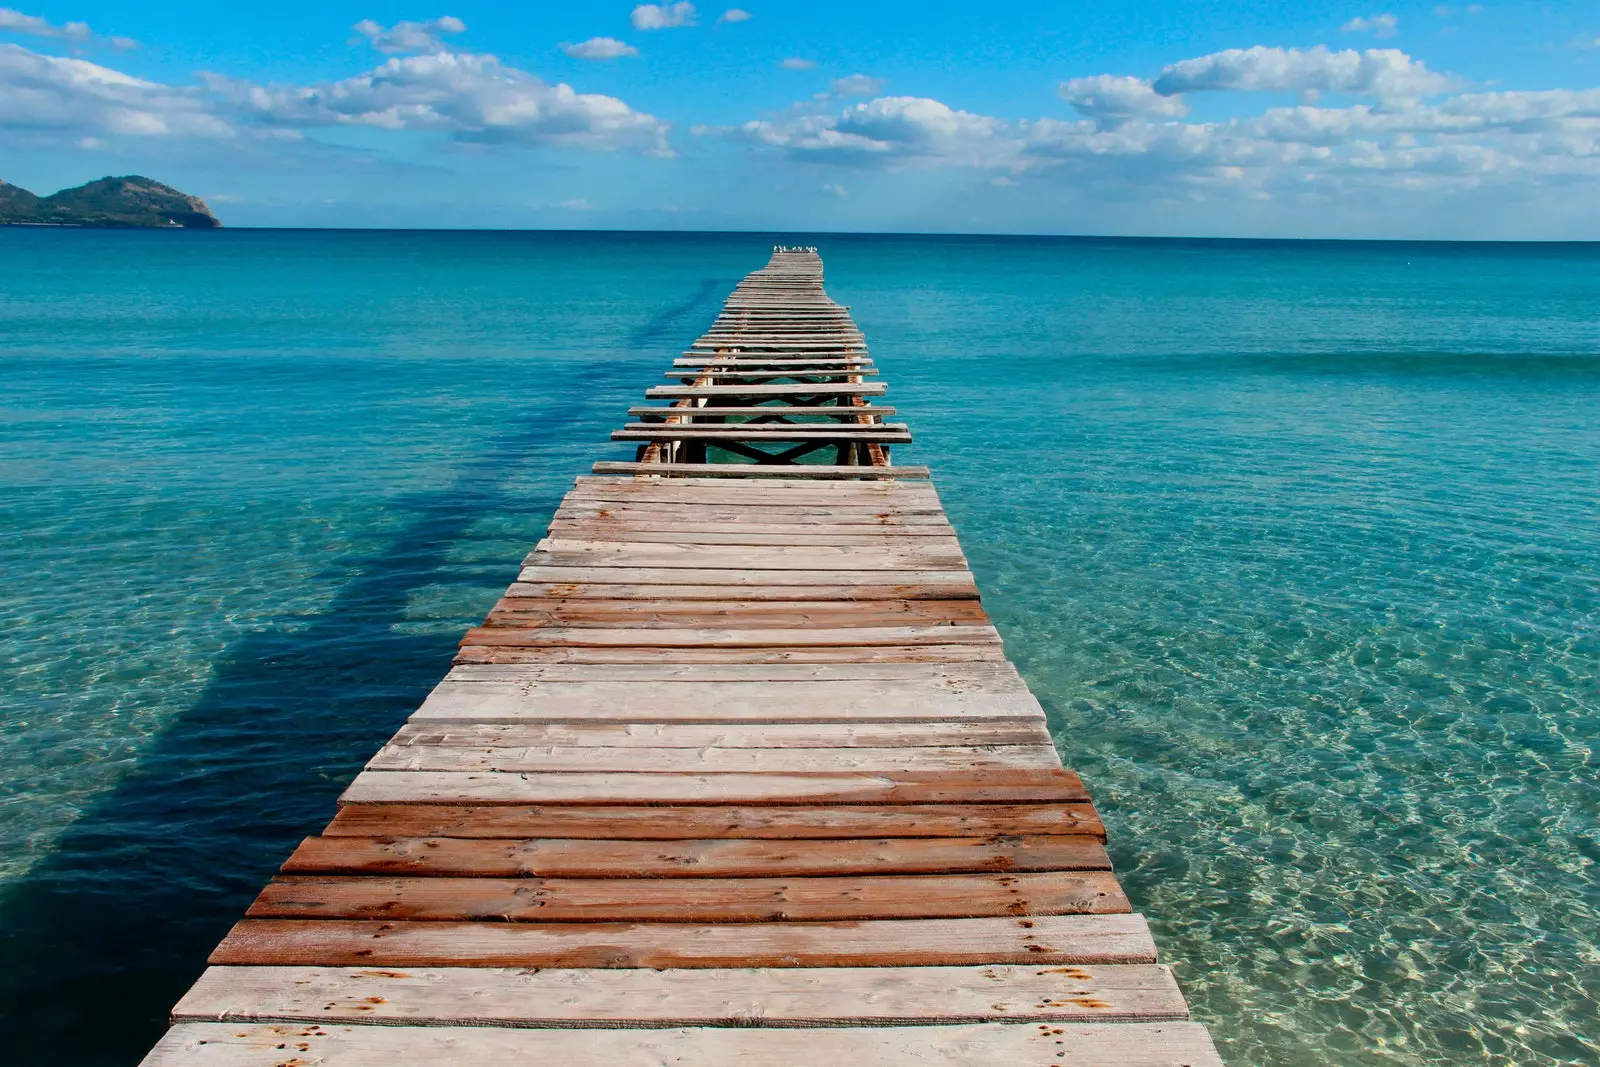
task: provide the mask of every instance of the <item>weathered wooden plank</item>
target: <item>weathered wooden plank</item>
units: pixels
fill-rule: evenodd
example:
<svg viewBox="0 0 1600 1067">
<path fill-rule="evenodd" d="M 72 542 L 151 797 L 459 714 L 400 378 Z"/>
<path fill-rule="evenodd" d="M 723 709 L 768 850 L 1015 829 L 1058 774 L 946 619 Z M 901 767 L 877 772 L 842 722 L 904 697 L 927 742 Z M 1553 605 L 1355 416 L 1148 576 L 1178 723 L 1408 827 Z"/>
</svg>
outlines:
<svg viewBox="0 0 1600 1067">
<path fill-rule="evenodd" d="M 731 748 L 805 750 L 868 749 L 1011 745 L 1051 746 L 1051 738 L 1042 721 L 863 723 L 809 722 L 748 725 L 740 723 L 622 722 L 581 723 L 549 722 L 500 723 L 469 721 L 443 723 L 420 721 L 406 723 L 389 741 L 391 747 L 434 746 L 522 748 L 544 746 L 663 749 Z"/>
<path fill-rule="evenodd" d="M 742 501 L 710 498 L 673 500 L 656 499 L 659 493 L 629 494 L 599 490 L 593 495 L 568 494 L 560 503 L 556 515 L 589 515 L 642 522 L 668 521 L 764 522 L 837 525 L 860 524 L 896 526 L 929 525 L 949 526 L 949 521 L 937 499 L 930 497 L 902 497 L 880 498 L 854 496 L 830 501 L 809 497 L 787 502 L 782 498 L 755 496 Z M 908 486 L 916 482 L 810 482 L 820 490 L 861 487 Z M 643 488 L 657 490 L 675 487 L 680 478 L 665 482 L 648 479 L 633 479 Z M 768 482 L 734 483 L 712 479 L 732 488 L 763 489 Z"/>
<path fill-rule="evenodd" d="M 635 805 L 584 806 L 580 805 L 345 803 L 323 833 L 327 836 L 493 839 L 559 838 L 669 840 L 728 838 L 794 841 L 895 837 L 904 838 L 1086 835 L 1103 841 L 1105 828 L 1088 802 L 1040 803 L 707 806 Z"/>
<path fill-rule="evenodd" d="M 878 418 L 892 416 L 898 413 L 895 407 L 882 405 L 835 406 L 810 406 L 785 410 L 782 406 L 746 405 L 720 405 L 696 408 L 661 407 L 640 405 L 626 408 L 627 416 L 653 419 L 691 415 L 768 417 L 782 415 L 812 418 L 846 418 L 869 417 Z"/>
<path fill-rule="evenodd" d="M 593 469 L 597 474 L 674 475 L 692 475 L 734 478 L 796 477 L 795 471 L 801 472 L 800 477 L 822 480 L 835 479 L 925 479 L 931 476 L 926 466 L 857 466 L 851 467 L 824 465 L 795 466 L 758 463 L 647 463 L 602 461 L 594 464 Z"/>
<path fill-rule="evenodd" d="M 843 368 L 867 367 L 872 365 L 872 359 L 866 355 L 810 356 L 791 357 L 779 356 L 755 357 L 715 355 L 700 353 L 692 357 L 672 359 L 672 367 L 719 369 L 782 369 L 816 367 Z"/>
<path fill-rule="evenodd" d="M 657 501 L 620 501 L 616 499 L 585 499 L 580 502 L 567 497 L 551 518 L 602 518 L 618 523 L 776 523 L 789 526 L 821 526 L 827 530 L 849 526 L 879 526 L 906 536 L 915 536 L 921 526 L 939 526 L 944 537 L 952 536 L 950 522 L 939 505 L 920 501 L 839 503 L 829 507 L 821 504 L 768 504 L 759 500 L 740 504 L 686 501 L 681 504 L 663 504 Z"/>
<path fill-rule="evenodd" d="M 722 600 L 734 596 L 746 600 L 792 600 L 799 596 L 818 601 L 891 601 L 909 599 L 977 599 L 976 586 L 970 583 L 870 584 L 837 585 L 833 584 L 808 585 L 801 589 L 793 585 L 752 584 L 726 585 L 708 584 L 641 584 L 606 582 L 566 581 L 544 579 L 536 581 L 519 581 L 508 588 L 506 597 L 537 597 L 659 600 L 668 598 L 680 600 Z"/>
<path fill-rule="evenodd" d="M 614 430 L 609 439 L 616 441 L 735 441 L 791 444 L 808 441 L 843 442 L 868 441 L 886 444 L 908 444 L 913 440 L 909 431 L 884 428 L 870 425 L 842 425 L 835 427 L 804 427 L 770 431 L 763 428 L 745 429 L 739 424 L 718 425 L 703 423 L 694 425 L 646 426 Z"/>
<path fill-rule="evenodd" d="M 932 687 L 950 694 L 1009 692 L 1031 699 L 1031 694 L 1012 664 L 1004 661 L 966 664 L 679 665 L 662 663 L 623 665 L 515 667 L 461 666 L 452 669 L 443 681 L 547 682 L 638 681 L 710 682 L 770 682 L 816 683 L 848 681 L 896 682 L 918 687 Z"/>
<path fill-rule="evenodd" d="M 992 625 L 975 623 L 917 625 L 876 625 L 787 628 L 773 627 L 735 628 L 695 627 L 576 627 L 556 625 L 537 627 L 501 626 L 473 628 L 461 639 L 462 646 L 545 647 L 769 648 L 774 647 L 805 648 L 843 646 L 853 648 L 877 646 L 962 645 L 999 646 L 1000 638 Z"/>
<path fill-rule="evenodd" d="M 570 516 L 554 518 L 549 527 L 550 534 L 595 540 L 706 545 L 761 545 L 782 546 L 833 545 L 917 547 L 924 546 L 930 551 L 951 552 L 955 540 L 950 528 L 931 525 L 897 527 L 880 524 L 843 526 L 812 524 L 787 524 L 666 522 L 650 525 L 601 517 Z"/>
<path fill-rule="evenodd" d="M 1110 870 L 1110 862 L 1102 844 L 1091 835 L 944 838 L 812 839 L 775 843 L 770 839 L 704 839 L 675 841 L 615 839 L 540 839 L 494 840 L 439 837 L 407 838 L 314 837 L 305 839 L 281 868 L 285 874 L 353 874 L 475 877 L 646 878 L 742 878 L 770 876 L 932 874 L 991 871 Z"/>
<path fill-rule="evenodd" d="M 784 468 L 774 472 L 774 477 L 756 486 L 731 485 L 713 478 L 691 477 L 673 480 L 670 484 L 613 476 L 579 475 L 567 497 L 568 501 L 613 500 L 637 503 L 648 499 L 651 503 L 801 506 L 864 506 L 869 505 L 940 506 L 935 488 L 925 483 L 867 483 L 845 482 L 823 486 L 792 473 L 798 468 Z"/>
<path fill-rule="evenodd" d="M 602 772 L 538 773 L 399 772 L 363 770 L 341 796 L 341 803 L 411 802 L 428 803 L 461 801 L 552 804 L 771 804 L 952 803 L 1085 802 L 1088 798 L 1080 780 L 1072 771 L 988 771 L 971 773 L 902 771 L 869 773 L 606 773 Z"/>
<path fill-rule="evenodd" d="M 851 348 L 866 348 L 864 335 L 849 319 L 786 321 L 782 317 L 770 316 L 760 321 L 745 319 L 715 320 L 711 326 L 698 340 L 707 344 L 726 342 L 736 346 L 748 340 L 804 343 L 818 341 L 834 341 Z"/>
<path fill-rule="evenodd" d="M 792 526 L 885 526 L 894 530 L 909 530 L 918 526 L 940 526 L 948 531 L 953 529 L 940 504 L 932 499 L 851 499 L 829 503 L 819 502 L 786 502 L 754 498 L 739 504 L 729 501 L 679 501 L 674 504 L 645 496 L 637 499 L 611 493 L 581 498 L 568 494 L 552 518 L 603 518 L 624 523 L 780 523 Z M 817 486 L 911 485 L 899 482 L 817 482 Z M 660 487 L 662 483 L 644 477 L 639 485 Z M 750 488 L 761 488 L 766 482 L 749 482 Z"/>
<path fill-rule="evenodd" d="M 1180 1067 L 1222 1067 L 1204 1027 L 1190 1022 L 1063 1024 L 988 1023 L 950 1026 L 787 1028 L 719 1027 L 660 1029 L 647 1028 L 513 1029 L 478 1026 L 420 1027 L 237 1023 L 184 1023 L 174 1027 L 144 1061 L 144 1067 L 283 1067 L 287 1064 L 353 1067 L 392 1063 L 472 1064 L 476 1067 L 521 1067 L 529 1063 L 599 1063 L 633 1067 L 671 1063 L 691 1067 L 719 1067 L 736 1063 L 753 1067 L 790 1067 L 795 1064 L 898 1062 L 969 1067 Z"/>
<path fill-rule="evenodd" d="M 663 748 L 579 746 L 500 747 L 487 748 L 438 745 L 385 745 L 366 765 L 369 770 L 399 771 L 520 772 L 592 771 L 599 772 L 782 772 L 809 771 L 978 770 L 1010 767 L 1048 769 L 1059 765 L 1053 745 L 1026 745 L 824 749 L 820 748 Z"/>
<path fill-rule="evenodd" d="M 860 526 L 903 537 L 925 536 L 954 537 L 954 528 L 938 506 L 906 506 L 879 504 L 832 507 L 805 507 L 776 504 L 658 504 L 652 501 L 572 501 L 567 498 L 552 516 L 556 520 L 603 522 L 670 530 L 674 525 L 688 526 L 692 530 L 716 530 L 721 525 L 755 525 L 758 531 L 767 526 L 780 526 L 823 533 L 836 530 L 842 533 L 867 533 Z"/>
<path fill-rule="evenodd" d="M 648 509 L 649 514 L 662 518 L 683 517 L 708 518 L 715 512 L 725 513 L 728 521 L 746 520 L 790 522 L 849 521 L 894 522 L 907 515 L 925 515 L 948 521 L 937 499 L 928 496 L 880 497 L 855 495 L 854 490 L 863 486 L 876 488 L 910 486 L 918 482 L 849 481 L 809 483 L 820 490 L 852 489 L 850 496 L 828 500 L 819 494 L 786 501 L 784 494 L 796 492 L 789 488 L 774 497 L 758 493 L 769 484 L 766 480 L 748 485 L 754 495 L 740 502 L 702 493 L 679 500 L 658 499 L 659 493 L 627 493 L 605 490 L 579 496 L 575 491 L 562 499 L 561 509 L 599 509 L 611 512 L 621 509 Z M 673 479 L 669 482 L 632 479 L 644 489 L 671 489 L 684 479 Z M 694 482 L 717 482 L 721 480 L 697 478 Z M 738 483 L 720 482 L 734 488 Z"/>
<path fill-rule="evenodd" d="M 823 602 L 819 605 L 793 605 L 767 612 L 727 610 L 728 601 L 593 601 L 604 604 L 637 604 L 638 610 L 634 617 L 615 609 L 587 613 L 577 606 L 549 610 L 521 606 L 539 603 L 581 605 L 589 600 L 533 601 L 526 598 L 512 598 L 506 607 L 493 609 L 485 621 L 486 628 L 519 628 L 562 627 L 616 629 L 779 629 L 956 625 L 987 625 L 987 617 L 981 614 L 956 613 L 948 618 L 899 610 L 901 605 L 925 602 Z M 827 604 L 852 606 L 856 611 L 825 610 Z M 696 603 L 714 605 L 699 614 L 692 609 Z M 753 608 L 769 602 L 756 601 L 745 605 Z M 977 606 L 977 601 L 956 602 Z M 665 610 L 669 605 L 680 610 Z"/>
<path fill-rule="evenodd" d="M 471 722 L 616 722 L 787 723 L 895 723 L 1025 721 L 1043 724 L 1043 713 L 1028 693 L 960 693 L 867 680 L 835 683 L 763 682 L 615 681 L 572 682 L 530 680 L 522 683 L 454 681 L 441 684 L 411 717 L 411 723 Z M 458 664 L 452 673 L 474 668 L 507 670 L 628 666 L 632 664 Z M 653 663 L 654 669 L 708 665 Z M 814 667 L 844 666 L 840 664 L 807 664 Z"/>
<path fill-rule="evenodd" d="M 970 571 L 955 569 L 898 570 L 890 574 L 877 570 L 790 569 L 778 567 L 763 569 L 736 569 L 715 567 L 564 565 L 526 566 L 519 572 L 518 581 L 522 583 L 554 582 L 559 583 L 650 585 L 667 584 L 733 586 L 828 586 L 856 585 L 918 587 L 935 591 L 953 588 L 977 592 Z M 959 599 L 958 595 L 937 597 L 934 599 Z"/>
<path fill-rule="evenodd" d="M 715 351 L 759 354 L 764 353 L 837 353 L 866 352 L 866 346 L 846 337 L 833 338 L 823 337 L 789 340 L 772 337 L 764 338 L 751 336 L 734 340 L 695 341 L 691 346 L 692 351 Z"/>
<path fill-rule="evenodd" d="M 932 485 L 899 486 L 865 486 L 819 487 L 791 478 L 766 484 L 751 492 L 758 497 L 776 496 L 793 492 L 797 499 L 814 496 L 825 496 L 829 498 L 852 497 L 937 496 Z M 624 478 L 580 474 L 575 476 L 573 492 L 582 493 L 639 488 L 638 483 Z M 687 479 L 680 485 L 676 484 L 672 487 L 675 495 L 680 492 L 688 499 L 705 493 L 727 494 L 744 490 L 731 490 L 726 485 L 705 479 Z"/>
<path fill-rule="evenodd" d="M 998 645 L 879 645 L 868 648 L 843 648 L 824 646 L 809 648 L 662 648 L 658 646 L 623 646 L 619 648 L 495 648 L 483 645 L 468 645 L 456 652 L 455 664 L 637 664 L 641 662 L 674 662 L 678 664 L 761 664 L 766 661 L 787 664 L 834 664 L 838 662 L 905 662 L 909 664 L 965 664 L 969 662 L 1000 662 L 1005 655 Z"/>
<path fill-rule="evenodd" d="M 736 381 L 751 384 L 803 379 L 809 383 L 819 383 L 823 381 L 855 382 L 867 377 L 876 377 L 880 372 L 868 362 L 848 364 L 824 364 L 813 362 L 808 365 L 794 365 L 771 368 L 764 366 L 759 360 L 749 359 L 737 363 L 725 360 L 709 361 L 708 365 L 699 367 L 684 367 L 662 373 L 662 377 L 685 382 L 699 381 L 711 384 Z"/>
<path fill-rule="evenodd" d="M 481 663 L 519 664 L 524 663 L 627 663 L 650 662 L 694 663 L 752 663 L 773 662 L 796 663 L 867 662 L 873 661 L 958 663 L 1003 660 L 1004 653 L 999 645 L 958 644 L 929 644 L 889 646 L 852 646 L 697 648 L 650 646 L 601 647 L 499 647 L 476 645 L 462 647 L 453 661 L 458 664 Z"/>
<path fill-rule="evenodd" d="M 766 968 L 700 970 L 447 968 L 396 970 L 318 967 L 210 967 L 173 1011 L 174 1021 L 289 1021 L 424 1026 L 530 1026 L 597 1025 L 610 1027 L 907 1025 L 916 1023 L 1181 1021 L 1189 1014 L 1169 968 L 1154 965 L 1066 967 Z"/>
<path fill-rule="evenodd" d="M 867 347 L 864 336 L 858 327 L 848 319 L 819 320 L 815 319 L 795 320 L 782 316 L 769 315 L 758 321 L 741 317 L 715 320 L 697 340 L 702 346 L 724 343 L 737 347 L 746 340 L 789 342 L 831 341 L 847 348 L 863 350 Z"/>
<path fill-rule="evenodd" d="M 888 391 L 883 382 L 861 382 L 856 383 L 780 384 L 750 385 L 711 385 L 701 386 L 669 385 L 653 386 L 646 390 L 646 398 L 668 398 L 677 399 L 711 397 L 852 396 L 882 396 Z M 789 466 L 781 476 L 789 478 L 801 477 Z"/>
<path fill-rule="evenodd" d="M 525 667 L 486 667 L 482 665 L 453 666 L 444 681 L 792 681 L 809 684 L 818 681 L 895 681 L 920 688 L 931 686 L 950 694 L 977 693 L 1016 693 L 1032 698 L 1021 676 L 1008 661 L 973 664 L 626 664 L 563 667 L 557 664 Z"/>
<path fill-rule="evenodd" d="M 553 566 L 656 568 L 663 567 L 716 568 L 735 572 L 749 570 L 831 570 L 835 568 L 868 571 L 954 572 L 966 567 L 965 557 L 958 551 L 952 553 L 929 547 L 892 544 L 867 546 L 779 546 L 703 545 L 673 542 L 659 543 L 615 542 L 546 537 L 524 561 L 524 567 Z"/>
<path fill-rule="evenodd" d="M 577 581 L 614 580 L 632 584 L 671 581 L 674 575 L 661 572 L 697 571 L 680 584 L 775 585 L 805 586 L 815 584 L 955 583 L 964 572 L 964 561 L 935 551 L 864 546 L 791 546 L 699 545 L 676 542 L 611 542 L 587 551 L 535 551 L 524 559 L 519 580 L 548 580 L 560 571 Z M 860 570 L 830 570 L 831 559 L 842 565 L 847 559 Z M 811 582 L 811 575 L 836 574 L 840 581 Z M 725 576 L 721 583 L 707 581 L 712 573 Z M 790 599 L 811 599 L 800 591 Z M 589 569 L 606 571 L 591 577 Z M 778 572 L 799 572 L 798 578 Z"/>
<path fill-rule="evenodd" d="M 541 625 L 646 627 L 653 626 L 694 626 L 781 627 L 859 625 L 918 625 L 939 622 L 950 624 L 985 624 L 989 621 L 978 600 L 925 600 L 848 602 L 795 600 L 787 601 L 681 601 L 670 599 L 653 601 L 535 598 L 516 597 L 499 600 L 484 622 L 488 626 L 537 626 Z"/>
<path fill-rule="evenodd" d="M 691 423 L 628 423 L 621 429 L 625 432 L 646 434 L 683 433 L 717 435 L 740 434 L 749 440 L 769 439 L 784 442 L 815 438 L 830 440 L 864 439 L 910 442 L 910 430 L 903 424 L 875 423 L 767 423 L 702 421 Z M 711 411 L 700 409 L 704 415 L 715 415 Z"/>
<path fill-rule="evenodd" d="M 1105 871 L 1046 871 L 1040 872 L 774 877 L 663 878 L 449 877 L 279 875 L 265 887 L 246 913 L 251 918 L 320 918 L 425 921 L 599 922 L 622 921 L 722 922 L 823 921 L 870 919 L 1126 913 L 1132 909 L 1112 874 Z"/>
<path fill-rule="evenodd" d="M 763 967 L 1015 964 L 1056 965 L 1155 963 L 1155 948 L 1143 915 L 1117 914 L 958 919 L 726 924 L 664 923 L 449 923 L 319 919 L 311 920 L 245 919 L 235 925 L 208 960 L 219 965 L 594 967 Z"/>
</svg>

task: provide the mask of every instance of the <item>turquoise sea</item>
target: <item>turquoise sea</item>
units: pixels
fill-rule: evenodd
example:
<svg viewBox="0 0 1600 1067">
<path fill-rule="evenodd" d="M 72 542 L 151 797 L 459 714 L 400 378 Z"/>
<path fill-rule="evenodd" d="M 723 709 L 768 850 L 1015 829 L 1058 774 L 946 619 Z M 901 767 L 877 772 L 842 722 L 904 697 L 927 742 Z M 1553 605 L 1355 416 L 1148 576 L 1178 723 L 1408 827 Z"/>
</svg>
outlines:
<svg viewBox="0 0 1600 1067">
<path fill-rule="evenodd" d="M 1011 653 L 1048 711 L 1065 761 L 1081 770 L 1105 811 L 1124 881 L 1231 1064 L 1600 1064 L 1600 374 L 1600 246 L 752 235 L 228 231 L 197 233 L 0 230 L 0 1015 L 12 1064 L 134 1064 L 209 951 L 298 838 L 323 824 L 341 787 L 445 670 L 459 632 L 484 614 L 570 483 L 596 457 L 624 458 L 606 434 L 775 241 L 819 245 L 834 297 L 851 306 L 918 441 L 895 458 L 930 464 Z"/>
</svg>

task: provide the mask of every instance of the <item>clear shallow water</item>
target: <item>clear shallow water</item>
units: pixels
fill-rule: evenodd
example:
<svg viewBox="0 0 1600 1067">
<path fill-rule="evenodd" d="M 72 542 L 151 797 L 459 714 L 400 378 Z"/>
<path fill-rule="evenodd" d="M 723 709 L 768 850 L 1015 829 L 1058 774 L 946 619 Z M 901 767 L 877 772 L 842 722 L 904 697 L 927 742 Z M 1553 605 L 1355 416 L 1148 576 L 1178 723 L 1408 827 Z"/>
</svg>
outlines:
<svg viewBox="0 0 1600 1067">
<path fill-rule="evenodd" d="M 1009 649 L 1049 712 L 1064 758 L 1088 778 L 1108 818 L 1119 871 L 1233 1064 L 1600 1063 L 1593 1004 L 1600 989 L 1600 790 L 1594 747 L 1600 716 L 1600 248 L 876 238 L 819 237 L 834 297 L 851 305 L 919 442 L 896 458 L 930 463 Z M 604 437 L 677 347 L 699 333 L 737 277 L 761 263 L 773 239 L 757 236 L 303 233 L 140 234 L 0 231 L 0 997 L 17 1062 L 134 1063 L 214 944 L 296 839 L 324 822 L 342 785 L 444 670 L 459 631 L 483 615 L 574 475 L 613 450 Z"/>
</svg>

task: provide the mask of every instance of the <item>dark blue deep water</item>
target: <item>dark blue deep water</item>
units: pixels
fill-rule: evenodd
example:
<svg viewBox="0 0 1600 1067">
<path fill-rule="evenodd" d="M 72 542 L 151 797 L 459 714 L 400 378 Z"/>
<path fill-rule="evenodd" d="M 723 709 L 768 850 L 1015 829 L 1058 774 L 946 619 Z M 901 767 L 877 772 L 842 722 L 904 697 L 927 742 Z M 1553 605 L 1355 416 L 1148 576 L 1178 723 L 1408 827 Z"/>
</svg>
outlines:
<svg viewBox="0 0 1600 1067">
<path fill-rule="evenodd" d="M 780 236 L 822 247 L 831 295 L 851 306 L 918 441 L 895 458 L 930 464 L 1011 653 L 1048 710 L 1064 760 L 1084 773 L 1106 813 L 1124 883 L 1233 1064 L 1600 1064 L 1600 760 L 1600 246 L 1552 246 Z M 298 838 L 323 824 L 341 787 L 445 670 L 458 634 L 489 607 L 575 474 L 616 451 L 605 435 L 775 240 L 764 235 L 298 232 L 138 233 L 0 230 L 0 1006 L 10 1063 L 134 1064 L 215 943 Z"/>
</svg>

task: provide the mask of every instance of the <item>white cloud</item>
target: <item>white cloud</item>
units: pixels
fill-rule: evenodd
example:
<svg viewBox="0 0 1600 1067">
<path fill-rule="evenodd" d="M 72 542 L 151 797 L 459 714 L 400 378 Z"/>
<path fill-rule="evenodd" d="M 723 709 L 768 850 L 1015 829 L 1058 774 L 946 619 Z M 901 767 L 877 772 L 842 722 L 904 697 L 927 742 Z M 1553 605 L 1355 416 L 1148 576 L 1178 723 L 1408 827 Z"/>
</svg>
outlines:
<svg viewBox="0 0 1600 1067">
<path fill-rule="evenodd" d="M 110 137 L 252 138 L 258 141 L 302 140 L 306 130 L 350 126 L 437 133 L 459 142 L 537 146 L 606 151 L 628 149 L 654 155 L 670 155 L 666 123 L 609 95 L 579 93 L 567 84 L 552 84 L 489 55 L 440 51 L 394 57 L 355 77 L 313 85 L 265 85 L 204 73 L 194 87 L 176 87 L 142 79 L 85 60 L 42 55 L 13 44 L 0 44 L 0 128 L 58 134 L 65 143 L 87 144 Z M 368 37 L 385 48 L 420 47 L 439 32 L 459 32 L 456 20 L 439 19 L 435 23 L 375 29 Z"/>
<path fill-rule="evenodd" d="M 1188 109 L 1179 96 L 1158 94 L 1149 82 L 1130 76 L 1098 75 L 1073 79 L 1059 86 L 1060 95 L 1086 117 L 1106 126 L 1116 125 L 1136 119 L 1177 119 L 1187 115 Z"/>
<path fill-rule="evenodd" d="M 87 24 L 81 21 L 71 21 L 58 26 L 41 17 L 29 15 L 13 9 L 0 7 L 0 32 L 4 32 L 64 40 L 84 44 L 103 41 L 119 49 L 129 49 L 137 47 L 137 42 L 127 37 L 115 37 L 103 38 L 93 32 Z"/>
<path fill-rule="evenodd" d="M 858 73 L 846 77 L 833 80 L 831 86 L 833 92 L 841 96 L 873 96 L 881 92 L 886 84 L 885 80 Z"/>
<path fill-rule="evenodd" d="M 211 103 L 196 92 L 139 79 L 85 60 L 39 55 L 12 43 L 0 45 L 0 127 L 61 131 L 77 138 L 111 135 L 231 137 L 235 131 L 230 124 L 212 113 Z"/>
<path fill-rule="evenodd" d="M 642 4 L 634 8 L 630 16 L 633 27 L 640 31 L 656 30 L 694 25 L 696 21 L 696 10 L 693 4 L 685 0 L 681 2 L 664 4 Z"/>
<path fill-rule="evenodd" d="M 77 41 L 88 41 L 94 36 L 86 23 L 79 21 L 57 26 L 38 16 L 30 16 L 10 8 L 0 8 L 0 31 Z"/>
<path fill-rule="evenodd" d="M 849 106 L 837 114 L 797 114 L 778 121 L 755 120 L 724 132 L 759 146 L 781 149 L 791 158 L 857 166 L 930 165 L 1002 166 L 1014 155 L 1015 143 L 1005 139 L 1007 124 L 1001 120 L 954 109 L 936 100 L 913 97 L 884 97 Z"/>
<path fill-rule="evenodd" d="M 813 69 L 817 66 L 816 62 L 808 59 L 797 57 L 790 57 L 782 60 L 779 65 L 783 70 L 798 71 L 805 71 Z"/>
<path fill-rule="evenodd" d="M 1399 50 L 1385 49 L 1329 51 L 1324 45 L 1307 50 L 1257 46 L 1246 49 L 1231 49 L 1167 66 L 1153 84 L 1154 91 L 1163 95 L 1212 90 L 1351 93 L 1385 99 L 1412 99 L 1440 94 L 1459 87 L 1458 79 L 1437 73 Z"/>
<path fill-rule="evenodd" d="M 1369 33 L 1376 37 L 1383 38 L 1395 36 L 1398 31 L 1398 19 L 1393 14 L 1378 14 L 1370 17 L 1355 17 L 1349 20 L 1340 27 L 1340 32 L 1351 33 Z"/>
<path fill-rule="evenodd" d="M 717 20 L 719 24 L 730 23 L 738 23 L 748 21 L 753 17 L 750 12 L 737 8 L 729 8 Z"/>
<path fill-rule="evenodd" d="M 441 40 L 445 34 L 460 34 L 466 30 L 465 22 L 453 16 L 446 16 L 422 22 L 403 21 L 387 28 L 371 19 L 362 20 L 351 28 L 368 40 L 372 47 L 385 54 L 429 53 L 447 51 L 449 47 Z"/>
<path fill-rule="evenodd" d="M 584 198 L 579 197 L 560 202 L 557 206 L 564 209 L 572 211 L 587 211 L 592 209 L 591 204 Z"/>
<path fill-rule="evenodd" d="M 1386 95 L 1377 101 L 1342 107 L 1278 107 L 1256 116 L 1213 122 L 1186 121 L 1181 101 L 1161 96 L 1139 79 L 1105 76 L 1063 84 L 1062 95 L 1084 107 L 1082 120 L 1015 120 L 966 112 L 928 98 L 888 97 L 857 103 L 834 114 L 799 103 L 786 115 L 717 131 L 804 164 L 882 169 L 931 168 L 988 170 L 991 184 L 1008 186 L 1026 173 L 1079 197 L 1128 202 L 1191 202 L 1211 199 L 1310 205 L 1358 201 L 1363 197 L 1404 197 L 1587 181 L 1600 186 L 1600 89 L 1461 94 L 1432 103 Z M 1364 84 L 1381 88 L 1381 77 Z"/>
<path fill-rule="evenodd" d="M 848 191 L 842 184 L 836 183 L 826 183 L 821 188 L 823 192 L 831 196 L 839 198 L 846 198 L 850 195 Z"/>
<path fill-rule="evenodd" d="M 563 43 L 560 47 L 569 56 L 582 59 L 601 61 L 630 56 L 638 55 L 638 48 L 611 37 L 596 37 L 575 44 Z"/>
<path fill-rule="evenodd" d="M 492 55 L 449 52 L 392 58 L 370 72 L 340 81 L 310 86 L 260 86 L 213 76 L 207 83 L 241 113 L 259 122 L 301 129 L 345 125 L 441 132 L 463 142 L 539 145 L 605 150 L 630 148 L 657 154 L 671 154 L 666 141 L 667 124 L 611 96 L 578 93 L 565 83 L 552 85 L 525 71 L 504 65 Z"/>
</svg>

